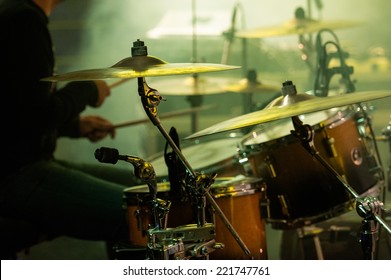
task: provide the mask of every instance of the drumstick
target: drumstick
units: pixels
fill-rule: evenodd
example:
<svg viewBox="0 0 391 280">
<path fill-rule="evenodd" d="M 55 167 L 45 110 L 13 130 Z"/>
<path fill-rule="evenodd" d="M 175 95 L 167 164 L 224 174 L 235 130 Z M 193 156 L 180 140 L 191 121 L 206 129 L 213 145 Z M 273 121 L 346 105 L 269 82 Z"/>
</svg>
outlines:
<svg viewBox="0 0 391 280">
<path fill-rule="evenodd" d="M 187 114 L 209 109 L 217 107 L 217 105 L 207 105 L 205 106 L 201 106 L 195 107 L 188 109 L 180 110 L 163 114 L 158 117 L 161 119 L 173 117 L 179 116 Z M 150 122 L 150 118 L 146 118 L 142 119 L 136 120 L 120 123 L 113 126 L 115 128 L 120 128 L 124 127 L 143 123 Z"/>
<path fill-rule="evenodd" d="M 376 135 L 375 140 L 380 141 L 388 141 L 389 139 L 389 137 L 387 136 L 381 135 L 383 136 L 377 136 Z"/>
<path fill-rule="evenodd" d="M 121 79 L 108 85 L 110 89 L 111 89 L 120 85 L 132 79 Z"/>
</svg>

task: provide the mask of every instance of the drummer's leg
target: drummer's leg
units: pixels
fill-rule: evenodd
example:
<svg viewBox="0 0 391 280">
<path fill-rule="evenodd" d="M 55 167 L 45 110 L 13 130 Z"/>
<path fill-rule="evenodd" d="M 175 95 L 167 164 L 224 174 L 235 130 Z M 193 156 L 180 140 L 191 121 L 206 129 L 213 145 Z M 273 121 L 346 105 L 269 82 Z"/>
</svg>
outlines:
<svg viewBox="0 0 391 280">
<path fill-rule="evenodd" d="M 122 206 L 123 202 L 123 191 L 126 186 L 107 181 L 94 177 L 89 174 L 65 166 L 55 161 L 46 161 L 32 165 L 4 183 L 1 192 L 2 199 L 1 211 L 3 215 L 26 219 L 39 225 L 44 229 L 60 235 L 66 235 L 77 238 L 92 240 L 115 240 L 128 238 L 128 229 L 125 214 Z"/>
<path fill-rule="evenodd" d="M 110 164 L 100 163 L 95 164 L 87 163 L 80 163 L 65 161 L 60 160 L 59 163 L 66 167 L 76 169 L 105 180 L 108 181 L 130 187 L 143 184 L 143 182 L 134 175 L 134 167 L 129 163 L 122 162 L 118 162 L 115 166 Z"/>
</svg>

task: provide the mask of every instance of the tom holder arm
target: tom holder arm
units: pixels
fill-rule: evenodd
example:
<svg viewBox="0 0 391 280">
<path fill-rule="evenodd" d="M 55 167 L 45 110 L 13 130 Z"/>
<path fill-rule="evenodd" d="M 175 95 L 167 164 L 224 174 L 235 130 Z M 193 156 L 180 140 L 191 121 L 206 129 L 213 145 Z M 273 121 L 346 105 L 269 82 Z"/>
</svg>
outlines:
<svg viewBox="0 0 391 280">
<path fill-rule="evenodd" d="M 156 89 L 150 88 L 146 82 L 144 77 L 138 77 L 138 92 L 145 111 L 151 121 L 159 130 L 168 143 L 184 165 L 191 178 L 189 181 L 191 183 L 186 182 L 186 186 L 192 188 L 194 193 L 201 193 L 201 203 L 198 204 L 198 225 L 206 225 L 205 212 L 206 198 L 209 201 L 213 209 L 218 215 L 234 238 L 247 256 L 251 259 L 252 257 L 249 250 L 215 201 L 209 192 L 209 188 L 214 183 L 215 173 L 211 176 L 195 172 L 171 137 L 163 127 L 158 116 L 158 112 L 157 107 L 162 99 L 159 93 Z"/>
<path fill-rule="evenodd" d="M 357 192 L 345 181 L 327 161 L 325 161 L 316 149 L 314 143 L 314 129 L 309 125 L 304 125 L 298 116 L 293 116 L 292 120 L 294 128 L 291 132 L 294 136 L 300 140 L 304 148 L 323 166 L 334 176 L 339 180 L 345 188 L 354 198 L 356 202 L 356 211 L 363 218 L 362 237 L 362 247 L 366 258 L 369 259 L 373 257 L 374 246 L 375 244 L 374 240 L 377 236 L 377 225 L 373 223 L 376 221 L 391 235 L 391 228 L 379 215 L 384 204 L 381 201 L 374 197 L 367 197 L 361 198 Z"/>
</svg>

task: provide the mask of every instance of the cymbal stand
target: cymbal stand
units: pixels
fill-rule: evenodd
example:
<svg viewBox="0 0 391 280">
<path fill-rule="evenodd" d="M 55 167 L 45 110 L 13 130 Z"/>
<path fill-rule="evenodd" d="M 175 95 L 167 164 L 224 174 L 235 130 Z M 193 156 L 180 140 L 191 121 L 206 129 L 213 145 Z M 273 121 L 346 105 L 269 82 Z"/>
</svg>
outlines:
<svg viewBox="0 0 391 280">
<path fill-rule="evenodd" d="M 378 238 L 379 224 L 391 235 L 391 228 L 380 216 L 381 210 L 385 210 L 383 207 L 384 203 L 374 197 L 365 197 L 361 198 L 358 194 L 334 169 L 330 164 L 321 157 L 314 144 L 314 129 L 309 125 L 304 125 L 298 116 L 294 116 L 292 119 L 293 125 L 295 130 L 290 131 L 292 134 L 301 141 L 303 147 L 321 164 L 334 176 L 339 180 L 348 192 L 352 195 L 356 202 L 356 210 L 360 217 L 362 217 L 361 244 L 364 256 L 364 259 L 374 259 L 376 248 L 376 242 Z"/>
<path fill-rule="evenodd" d="M 187 98 L 187 100 L 190 104 L 191 108 L 195 108 L 201 106 L 203 102 L 203 97 L 200 93 L 199 95 L 189 95 Z M 197 131 L 198 131 L 198 114 L 197 112 L 193 112 L 192 114 L 191 112 L 191 132 L 194 133 Z M 196 90 L 197 91 L 199 83 L 199 76 L 198 74 L 194 74 L 193 76 L 194 78 L 195 86 L 194 90 Z"/>
<path fill-rule="evenodd" d="M 197 203 L 198 203 L 197 228 L 201 228 L 207 225 L 205 218 L 205 212 L 206 198 L 210 203 L 212 208 L 216 212 L 235 239 L 240 247 L 249 258 L 252 258 L 251 253 L 238 234 L 234 229 L 209 192 L 209 189 L 214 182 L 216 174 L 210 175 L 201 175 L 195 172 L 173 140 L 163 127 L 160 122 L 158 115 L 157 108 L 162 98 L 156 89 L 150 88 L 147 84 L 144 77 L 138 77 L 138 92 L 145 111 L 151 121 L 159 130 L 178 157 L 184 165 L 191 178 L 186 182 L 186 187 L 190 187 L 190 192 L 198 194 Z"/>
<path fill-rule="evenodd" d="M 385 138 L 388 142 L 389 148 L 390 153 L 391 151 L 391 120 L 386 127 L 382 130 L 382 133 Z M 390 191 L 391 193 L 391 159 L 389 160 L 388 175 L 388 191 Z"/>
<path fill-rule="evenodd" d="M 317 49 L 314 48 L 312 34 L 306 34 L 307 38 L 305 38 L 305 34 L 299 34 L 298 39 L 298 47 L 301 52 L 301 58 L 307 65 L 309 69 L 309 80 L 312 81 L 314 76 L 315 68 L 313 60 L 313 55 Z M 303 7 L 298 7 L 295 11 L 295 19 L 299 21 L 301 20 L 305 21 L 306 20 L 312 20 L 312 0 L 307 0 L 307 16 L 305 11 Z M 320 0 L 316 0 L 315 3 L 318 10 L 321 11 L 323 6 Z M 297 27 L 300 28 L 300 25 Z"/>
<path fill-rule="evenodd" d="M 388 125 L 382 129 L 382 134 L 384 138 L 382 138 L 388 142 L 389 152 L 391 152 L 391 125 L 391 121 L 389 121 Z M 389 158 L 388 168 L 387 173 L 387 180 L 388 192 L 391 192 L 391 159 Z M 391 219 L 391 212 L 385 212 L 384 219 L 390 223 Z M 391 252 L 391 236 L 389 236 L 387 244 L 388 244 L 389 251 Z M 388 155 L 390 156 L 391 153 Z M 383 196 L 386 197 L 386 195 Z M 385 198 L 384 198 L 385 200 L 387 199 Z"/>
<path fill-rule="evenodd" d="M 238 12 L 240 12 L 242 28 L 245 29 L 245 17 L 243 7 L 239 1 L 237 1 L 234 6 L 232 13 L 231 19 L 231 23 L 229 29 L 223 32 L 224 42 L 223 50 L 221 60 L 221 64 L 227 64 L 230 58 L 232 45 L 234 41 L 237 28 L 236 29 L 236 24 Z M 246 37 L 241 39 L 242 45 L 242 63 L 243 75 L 246 75 L 248 66 L 247 65 L 247 55 L 248 57 L 247 51 L 248 47 L 247 46 L 247 41 Z"/>
<path fill-rule="evenodd" d="M 305 34 L 299 34 L 298 39 L 298 47 L 300 50 L 302 54 L 301 55 L 301 59 L 306 63 L 309 68 L 310 72 L 310 74 L 314 73 L 314 67 L 311 61 L 312 55 L 314 51 L 311 34 L 308 34 L 308 38 L 309 39 L 305 38 Z M 305 16 L 305 11 L 302 7 L 298 7 L 295 11 L 295 19 L 299 21 L 304 21 L 310 18 Z M 297 27 L 300 28 L 300 25 Z"/>
</svg>

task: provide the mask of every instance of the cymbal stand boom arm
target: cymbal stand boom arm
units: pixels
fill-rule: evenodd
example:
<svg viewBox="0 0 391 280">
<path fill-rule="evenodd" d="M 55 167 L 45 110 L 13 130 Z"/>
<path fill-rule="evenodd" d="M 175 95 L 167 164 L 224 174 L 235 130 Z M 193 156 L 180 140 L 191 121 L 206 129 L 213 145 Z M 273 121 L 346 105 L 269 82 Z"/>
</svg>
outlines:
<svg viewBox="0 0 391 280">
<path fill-rule="evenodd" d="M 327 161 L 325 161 L 316 149 L 314 143 L 314 129 L 309 125 L 304 125 L 298 116 L 293 116 L 292 120 L 294 128 L 291 132 L 294 136 L 300 140 L 304 148 L 323 166 L 334 176 L 340 181 L 345 188 L 354 198 L 356 202 L 356 211 L 363 218 L 362 235 L 361 240 L 365 259 L 371 259 L 374 254 L 375 237 L 376 239 L 378 231 L 375 221 L 379 223 L 390 235 L 391 233 L 391 228 L 379 215 L 379 213 L 382 209 L 384 203 L 374 197 L 367 197 L 361 198 L 357 192 L 345 181 Z"/>
<path fill-rule="evenodd" d="M 195 182 L 196 186 L 201 186 L 202 191 L 201 195 L 206 197 L 210 203 L 213 209 L 219 216 L 225 225 L 246 255 L 250 258 L 252 258 L 251 253 L 238 234 L 234 229 L 209 192 L 209 188 L 213 183 L 216 175 L 211 176 L 207 175 L 200 175 L 195 172 L 173 140 L 161 124 L 158 116 L 157 107 L 162 99 L 162 98 L 156 89 L 150 88 L 147 84 L 144 77 L 138 77 L 138 92 L 142 102 L 145 111 L 153 124 L 157 127 L 181 161 L 191 176 L 191 181 Z M 205 215 L 205 199 L 201 199 L 199 212 L 197 216 L 198 220 L 198 225 L 202 226 L 206 224 Z M 198 193 L 198 190 L 194 191 Z"/>
</svg>

